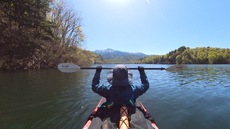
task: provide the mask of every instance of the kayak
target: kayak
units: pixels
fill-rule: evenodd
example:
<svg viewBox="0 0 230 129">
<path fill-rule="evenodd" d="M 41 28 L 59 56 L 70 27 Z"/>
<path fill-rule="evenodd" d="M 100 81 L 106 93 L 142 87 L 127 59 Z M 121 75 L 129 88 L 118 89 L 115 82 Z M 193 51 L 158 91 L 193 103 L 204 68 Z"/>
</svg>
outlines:
<svg viewBox="0 0 230 129">
<path fill-rule="evenodd" d="M 122 123 L 126 124 L 127 128 L 144 129 L 158 129 L 157 125 L 155 121 L 152 117 L 148 112 L 140 100 L 137 100 L 136 103 L 136 107 L 127 107 L 128 111 L 127 116 L 127 120 L 129 121 L 120 122 L 121 118 L 121 107 L 117 107 L 115 106 L 108 109 L 105 105 L 104 103 L 106 100 L 106 99 L 102 97 L 99 101 L 98 103 L 91 114 L 88 117 L 83 127 L 83 129 L 108 129 L 121 129 L 121 126 L 123 126 L 118 124 Z M 128 126 L 127 124 L 128 122 Z"/>
</svg>

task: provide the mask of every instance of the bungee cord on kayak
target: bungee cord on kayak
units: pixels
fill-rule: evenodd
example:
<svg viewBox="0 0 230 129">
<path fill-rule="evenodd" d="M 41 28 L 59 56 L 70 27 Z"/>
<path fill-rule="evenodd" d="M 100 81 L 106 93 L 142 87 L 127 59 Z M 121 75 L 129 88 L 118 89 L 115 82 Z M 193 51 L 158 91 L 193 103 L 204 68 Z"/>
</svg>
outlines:
<svg viewBox="0 0 230 129">
<path fill-rule="evenodd" d="M 127 129 L 131 126 L 129 126 L 128 111 L 128 109 L 124 104 L 122 107 L 121 105 L 120 112 L 120 118 L 119 125 L 119 129 Z"/>
</svg>

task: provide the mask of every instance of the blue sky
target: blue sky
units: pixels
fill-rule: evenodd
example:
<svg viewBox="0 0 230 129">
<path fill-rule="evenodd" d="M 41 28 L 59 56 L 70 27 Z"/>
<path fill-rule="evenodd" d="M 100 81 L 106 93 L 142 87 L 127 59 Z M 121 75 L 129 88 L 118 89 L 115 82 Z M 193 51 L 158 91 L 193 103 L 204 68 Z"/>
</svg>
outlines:
<svg viewBox="0 0 230 129">
<path fill-rule="evenodd" d="M 182 46 L 193 48 L 200 47 L 209 47 L 230 48 L 230 0 L 66 0 L 80 15 L 82 19 L 82 29 L 85 36 L 85 41 L 83 44 L 83 48 L 89 50 L 103 50 L 109 48 L 130 52 L 142 52 L 146 54 L 165 54 Z"/>
</svg>

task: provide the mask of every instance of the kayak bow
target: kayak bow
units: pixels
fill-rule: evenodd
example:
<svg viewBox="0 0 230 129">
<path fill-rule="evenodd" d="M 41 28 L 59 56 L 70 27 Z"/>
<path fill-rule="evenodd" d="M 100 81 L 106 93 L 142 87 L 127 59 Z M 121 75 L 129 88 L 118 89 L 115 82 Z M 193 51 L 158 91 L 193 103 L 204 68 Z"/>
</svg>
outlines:
<svg viewBox="0 0 230 129">
<path fill-rule="evenodd" d="M 94 109 L 93 111 L 88 118 L 83 128 L 84 129 L 88 129 L 90 127 L 92 120 L 94 117 L 94 116 L 96 113 L 99 107 L 102 103 L 104 98 L 102 97 L 99 101 L 97 105 Z"/>
<path fill-rule="evenodd" d="M 105 117 L 102 117 L 101 121 L 98 124 L 98 120 L 96 123 L 95 120 L 98 119 L 98 115 L 100 115 L 100 112 L 106 110 L 109 110 L 110 112 L 110 109 L 104 107 L 103 104 L 106 100 L 106 99 L 102 97 L 99 101 L 98 103 L 91 114 L 89 116 L 83 128 L 84 129 L 92 129 L 101 128 L 101 125 L 103 125 L 104 121 L 103 121 Z M 158 129 L 158 127 L 155 121 L 152 117 L 148 112 L 144 106 L 139 99 L 138 101 L 137 99 L 135 110 L 140 113 L 138 116 L 141 114 L 143 114 L 142 116 L 144 117 L 140 118 L 139 116 L 137 120 L 136 118 L 136 122 L 140 122 L 142 120 L 138 120 L 139 118 L 147 122 L 139 123 L 137 124 L 141 124 L 145 125 L 146 128 L 146 124 L 148 125 L 147 127 L 150 128 Z M 136 127 L 131 127 L 135 125 L 136 124 L 132 124 L 132 120 L 130 121 L 129 121 L 129 117 L 133 118 L 126 113 L 122 115 L 120 108 L 119 107 L 120 115 L 120 120 L 124 118 L 124 120 L 122 124 L 125 124 L 125 127 L 129 127 L 134 128 Z M 119 127 L 121 129 L 120 127 L 122 127 L 120 124 Z M 116 114 L 112 113 L 114 114 L 112 115 L 118 115 Z M 119 123 L 120 121 L 118 120 L 117 122 Z M 126 117 L 127 119 L 128 121 L 126 121 Z M 114 128 L 118 128 L 118 125 L 117 127 Z M 100 127 L 97 126 L 100 125 Z M 141 125 L 139 126 L 143 127 Z M 108 111 L 104 111 L 106 112 Z M 125 115 L 125 119 L 124 117 Z M 127 110 L 128 112 L 128 109 Z"/>
</svg>

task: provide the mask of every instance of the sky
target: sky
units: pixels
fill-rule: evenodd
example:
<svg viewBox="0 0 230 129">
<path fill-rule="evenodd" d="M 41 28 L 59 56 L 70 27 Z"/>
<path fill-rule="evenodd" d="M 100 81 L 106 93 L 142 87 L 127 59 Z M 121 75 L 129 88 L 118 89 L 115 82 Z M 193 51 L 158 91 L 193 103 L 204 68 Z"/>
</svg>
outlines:
<svg viewBox="0 0 230 129">
<path fill-rule="evenodd" d="M 174 50 L 182 46 L 193 48 L 200 47 L 207 47 L 230 48 L 230 0 L 66 0 L 69 5 L 79 14 L 82 20 L 82 29 L 85 36 L 85 40 L 82 46 L 84 49 L 92 51 L 97 50 L 104 50 L 108 48 L 129 52 L 141 52 L 147 54 L 162 55 Z"/>
</svg>

